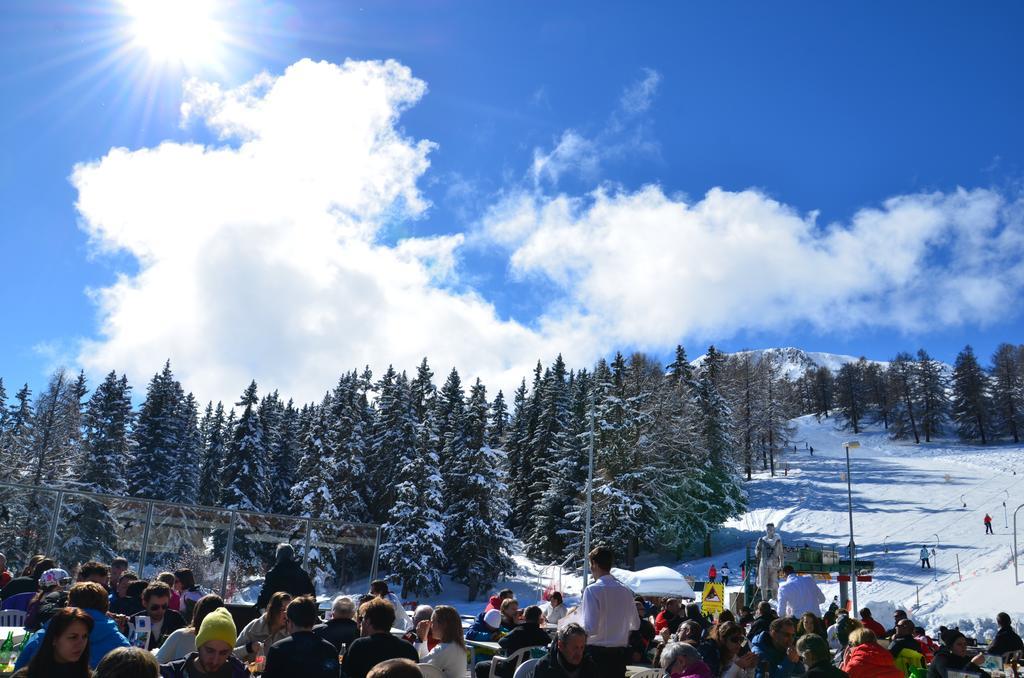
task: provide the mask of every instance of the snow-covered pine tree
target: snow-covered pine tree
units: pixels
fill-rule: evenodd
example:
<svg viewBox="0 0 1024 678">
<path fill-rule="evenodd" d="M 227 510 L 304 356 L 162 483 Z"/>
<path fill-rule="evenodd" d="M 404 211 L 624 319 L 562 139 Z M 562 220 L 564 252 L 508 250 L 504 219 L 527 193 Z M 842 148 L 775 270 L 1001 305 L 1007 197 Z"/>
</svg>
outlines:
<svg viewBox="0 0 1024 678">
<path fill-rule="evenodd" d="M 924 349 L 920 349 L 917 354 L 916 368 L 914 372 L 915 382 L 915 391 L 919 400 L 918 409 L 920 413 L 920 426 L 924 433 L 926 442 L 931 442 L 933 437 L 941 435 L 946 427 L 949 411 L 948 380 L 939 362 L 932 359 Z"/>
<path fill-rule="evenodd" d="M 682 345 L 677 345 L 674 356 L 674 360 L 667 367 L 667 377 L 672 387 L 676 386 L 680 383 L 692 385 L 694 378 L 694 370 L 687 357 L 685 349 Z"/>
<path fill-rule="evenodd" d="M 382 567 L 402 588 L 402 596 L 430 596 L 441 590 L 440 574 L 445 563 L 443 546 L 445 533 L 441 513 L 441 478 L 437 466 L 437 457 L 430 411 L 424 412 L 424 421 L 418 424 L 409 384 L 404 374 L 393 376 L 389 383 L 386 375 L 381 384 L 379 411 L 381 419 L 390 422 L 388 441 L 381 444 L 395 454 L 395 475 L 389 483 L 394 482 L 393 502 L 382 530 L 383 534 L 380 553 Z"/>
<path fill-rule="evenodd" d="M 566 367 L 560 354 L 550 369 L 546 370 L 540 388 L 540 416 L 530 446 L 533 457 L 541 463 L 536 483 L 530 488 L 533 510 L 525 541 L 527 553 L 536 560 L 549 562 L 560 558 L 567 548 L 561 532 L 567 508 L 572 499 L 573 483 L 566 475 L 572 475 L 572 468 L 578 463 L 574 441 L 570 438 L 572 425 Z"/>
<path fill-rule="evenodd" d="M 1024 430 L 1024 366 L 1020 362 L 1024 351 L 1024 347 L 1004 343 L 999 345 L 994 354 L 992 360 L 993 427 L 997 435 L 1010 437 L 1015 444 L 1020 442 L 1021 434 Z"/>
<path fill-rule="evenodd" d="M 508 409 L 503 393 L 500 389 L 491 404 L 490 409 L 489 423 L 487 435 L 488 443 L 493 449 L 498 449 L 503 447 L 510 420 Z"/>
<path fill-rule="evenodd" d="M 281 411 L 278 424 L 278 432 L 271 450 L 271 464 L 272 468 L 271 489 L 272 502 L 271 509 L 274 513 L 289 514 L 292 506 L 291 493 L 295 478 L 295 469 L 299 454 L 299 414 L 290 398 Z"/>
<path fill-rule="evenodd" d="M 890 363 L 887 369 L 889 386 L 892 392 L 890 397 L 891 407 L 891 435 L 897 439 L 909 438 L 912 434 L 915 443 L 920 443 L 919 420 L 920 414 L 918 410 L 921 399 L 919 388 L 918 370 L 913 357 L 908 353 L 900 351 Z"/>
<path fill-rule="evenodd" d="M 439 405 L 446 416 L 445 433 L 441 456 L 449 466 L 441 468 L 445 497 L 445 551 L 453 579 L 467 585 L 469 601 L 475 600 L 479 593 L 489 588 L 498 577 L 512 572 L 514 565 L 509 554 L 513 537 L 505 526 L 508 506 L 504 499 L 507 492 L 500 475 L 500 461 L 490 447 L 471 445 L 461 381 L 454 368 L 441 391 Z M 473 440 L 483 439 L 481 433 L 472 436 Z"/>
<path fill-rule="evenodd" d="M 428 414 L 433 412 L 436 395 L 436 388 L 432 381 L 434 375 L 425 356 L 417 369 L 417 374 L 410 384 L 412 402 L 417 422 L 424 422 Z"/>
<path fill-rule="evenodd" d="M 203 458 L 203 450 L 201 444 L 201 436 L 198 424 L 198 407 L 194 394 L 190 393 L 179 401 L 176 416 L 176 425 L 178 430 L 175 436 L 179 443 L 175 452 L 174 474 L 167 480 L 171 485 L 168 500 L 179 504 L 192 505 L 196 502 L 199 491 L 200 476 Z"/>
<path fill-rule="evenodd" d="M 11 405 L 9 422 L 3 443 L 4 465 L 0 472 L 0 476 L 4 480 L 18 480 L 22 477 L 25 463 L 29 456 L 29 450 L 33 447 L 35 426 L 30 387 L 26 384 L 15 394 L 15 403 Z"/>
<path fill-rule="evenodd" d="M 712 509 L 710 514 L 705 517 L 705 523 L 717 527 L 727 520 L 742 513 L 746 507 L 746 494 L 741 481 L 736 474 L 732 456 L 734 440 L 731 424 L 732 415 L 727 399 L 721 390 L 723 385 L 722 372 L 724 356 L 712 345 L 708 350 L 697 379 L 696 398 L 699 415 L 699 430 L 703 445 L 707 452 L 707 465 L 698 473 L 705 499 Z M 705 536 L 704 554 L 711 556 L 711 535 L 710 530 Z"/>
<path fill-rule="evenodd" d="M 374 461 L 367 468 L 368 481 L 374 489 L 375 498 L 370 504 L 370 517 L 373 522 L 382 523 L 389 521 L 392 507 L 395 503 L 397 489 L 395 483 L 403 462 L 408 461 L 415 444 L 415 430 L 406 430 L 409 423 L 417 424 L 415 411 L 410 409 L 412 405 L 411 394 L 403 392 L 398 383 L 400 377 L 391 364 L 376 385 L 378 395 L 369 449 L 370 458 Z M 406 418 L 410 416 L 411 411 L 412 422 L 406 422 Z"/>
<path fill-rule="evenodd" d="M 131 496 L 163 500 L 167 498 L 171 490 L 169 479 L 174 476 L 178 453 L 182 443 L 182 402 L 184 394 L 179 382 L 175 379 L 168 359 L 162 371 L 154 375 L 147 388 L 146 398 L 138 414 L 134 434 L 136 445 L 127 473 L 128 491 Z"/>
<path fill-rule="evenodd" d="M 334 479 L 332 485 L 337 508 L 343 520 L 366 523 L 369 516 L 368 503 L 375 494 L 375 488 L 371 488 L 367 482 L 366 453 L 370 431 L 370 420 L 363 384 L 357 373 L 353 371 L 343 376 L 332 393 L 329 414 L 328 442 L 335 455 Z"/>
<path fill-rule="evenodd" d="M 311 548 L 307 556 L 307 563 L 311 571 L 323 570 L 329 572 L 335 570 L 335 552 L 316 546 L 323 538 L 321 526 L 340 522 L 342 517 L 338 507 L 338 498 L 335 494 L 336 461 L 335 452 L 330 445 L 330 426 L 331 394 L 327 393 L 320 405 L 311 407 L 308 414 L 308 429 L 301 441 L 301 452 L 294 486 L 291 490 L 292 512 L 301 516 L 316 518 L 310 536 Z"/>
<path fill-rule="evenodd" d="M 201 426 L 203 437 L 205 441 L 200 475 L 199 492 L 197 500 L 200 505 L 214 506 L 218 504 L 222 487 L 222 479 L 221 472 L 224 462 L 226 443 L 226 424 L 223 404 L 219 400 L 214 410 L 212 400 L 207 406 Z"/>
<path fill-rule="evenodd" d="M 243 409 L 232 433 L 221 472 L 222 488 L 219 503 L 224 508 L 256 512 L 267 512 L 270 502 L 268 479 L 269 471 L 269 459 L 262 435 L 263 431 L 259 421 L 257 384 L 253 380 L 243 393 L 237 405 Z M 259 570 L 262 558 L 267 555 L 267 546 L 248 537 L 258 527 L 243 521 L 235 530 L 232 553 L 243 567 Z M 221 552 L 225 546 L 219 534 L 215 537 L 216 552 Z"/>
<path fill-rule="evenodd" d="M 508 482 L 510 511 L 507 527 L 516 535 L 522 536 L 529 517 L 529 474 L 523 472 L 523 464 L 527 454 L 526 448 L 530 442 L 527 435 L 528 400 L 525 378 L 513 395 L 513 412 L 506 434 L 504 446 L 504 475 Z"/>
<path fill-rule="evenodd" d="M 52 486 L 64 483 L 69 477 L 68 471 L 80 460 L 74 457 L 80 450 L 76 443 L 80 436 L 81 412 L 81 398 L 83 394 L 84 382 L 79 379 L 73 379 L 63 370 L 58 370 L 51 378 L 45 391 L 36 401 L 33 415 L 34 427 L 33 443 L 29 449 L 29 456 L 24 463 L 23 477 L 29 484 Z"/>
<path fill-rule="evenodd" d="M 849 428 L 856 434 L 861 433 L 862 421 L 866 413 L 868 392 L 865 381 L 866 360 L 862 358 L 855 363 L 847 363 L 842 366 L 836 376 L 835 385 L 835 400 L 837 408 L 845 421 L 845 426 Z"/>
<path fill-rule="evenodd" d="M 76 476 L 78 488 L 93 493 L 122 496 L 127 492 L 124 463 L 128 454 L 130 429 L 132 417 L 131 387 L 112 370 L 94 391 L 86 406 L 83 420 L 85 454 Z M 61 555 L 65 562 L 84 562 L 94 558 L 106 563 L 118 554 L 118 526 L 105 503 L 73 497 L 65 500 L 68 512 L 77 522 L 73 539 L 63 542 Z"/>
<path fill-rule="evenodd" d="M 979 440 L 984 445 L 991 439 L 991 415 L 992 411 L 991 388 L 988 376 L 978 362 L 971 346 L 967 345 L 958 355 L 954 367 L 952 393 L 952 417 L 956 425 L 959 437 L 964 440 Z"/>
</svg>

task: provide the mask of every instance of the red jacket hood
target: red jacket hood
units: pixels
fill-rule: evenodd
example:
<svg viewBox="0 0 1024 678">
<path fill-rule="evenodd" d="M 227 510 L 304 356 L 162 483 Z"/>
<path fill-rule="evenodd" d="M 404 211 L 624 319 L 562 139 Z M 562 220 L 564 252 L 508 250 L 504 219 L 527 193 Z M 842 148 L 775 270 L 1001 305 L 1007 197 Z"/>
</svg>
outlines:
<svg viewBox="0 0 1024 678">
<path fill-rule="evenodd" d="M 903 672 L 896 668 L 894 660 L 890 653 L 879 645 L 873 644 L 863 644 L 851 648 L 842 670 L 848 673 L 851 678 L 903 678 Z"/>
</svg>

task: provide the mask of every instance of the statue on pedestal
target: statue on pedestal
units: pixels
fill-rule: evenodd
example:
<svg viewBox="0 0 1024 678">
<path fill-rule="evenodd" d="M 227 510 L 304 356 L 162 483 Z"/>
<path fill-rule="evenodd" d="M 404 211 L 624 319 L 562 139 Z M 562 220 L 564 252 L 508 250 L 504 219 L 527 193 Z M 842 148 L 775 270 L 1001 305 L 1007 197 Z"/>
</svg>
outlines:
<svg viewBox="0 0 1024 678">
<path fill-rule="evenodd" d="M 778 590 L 778 573 L 783 564 L 783 546 L 781 538 L 775 532 L 775 525 L 769 522 L 766 526 L 766 533 L 759 538 L 756 545 L 755 554 L 758 562 L 757 585 L 761 592 L 762 600 L 768 600 L 777 598 Z"/>
</svg>

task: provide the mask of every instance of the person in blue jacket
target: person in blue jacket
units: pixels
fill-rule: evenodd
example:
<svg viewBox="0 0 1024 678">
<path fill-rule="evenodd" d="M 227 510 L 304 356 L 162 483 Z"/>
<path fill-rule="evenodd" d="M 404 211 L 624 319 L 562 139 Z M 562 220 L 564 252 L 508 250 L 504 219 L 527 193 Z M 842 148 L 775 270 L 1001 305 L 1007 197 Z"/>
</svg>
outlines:
<svg viewBox="0 0 1024 678">
<path fill-rule="evenodd" d="M 89 649 L 90 667 L 94 669 L 105 655 L 117 647 L 130 647 L 128 639 L 121 633 L 115 621 L 105 615 L 109 602 L 106 590 L 101 585 L 91 582 L 81 582 L 72 586 L 68 594 L 68 606 L 81 609 L 93 619 L 94 626 L 89 635 Z M 46 634 L 46 626 L 29 640 L 24 649 L 19 655 L 15 666 L 16 670 L 28 665 L 32 658 L 39 649 Z"/>
<path fill-rule="evenodd" d="M 785 617 L 774 620 L 767 630 L 752 638 L 751 648 L 758 657 L 754 678 L 789 678 L 793 676 L 803 675 L 806 671 L 794 644 L 796 629 L 795 620 Z"/>
</svg>

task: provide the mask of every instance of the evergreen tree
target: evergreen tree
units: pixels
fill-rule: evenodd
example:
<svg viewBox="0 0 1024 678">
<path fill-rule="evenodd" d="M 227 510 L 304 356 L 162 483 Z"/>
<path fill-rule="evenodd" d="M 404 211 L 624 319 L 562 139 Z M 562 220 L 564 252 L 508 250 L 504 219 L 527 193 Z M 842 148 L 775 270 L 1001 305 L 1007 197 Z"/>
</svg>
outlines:
<svg viewBox="0 0 1024 678">
<path fill-rule="evenodd" d="M 814 412 L 817 418 L 820 422 L 821 417 L 828 418 L 833 407 L 834 377 L 830 369 L 824 366 L 821 366 L 813 371 L 814 389 L 814 399 L 815 403 Z"/>
<path fill-rule="evenodd" d="M 424 421 L 418 424 L 411 389 L 403 374 L 389 386 L 388 404 L 384 405 L 385 389 L 381 388 L 381 416 L 392 422 L 388 441 L 383 446 L 391 449 L 396 456 L 396 473 L 393 491 L 394 500 L 387 520 L 382 527 L 383 536 L 380 551 L 381 565 L 402 588 L 402 596 L 430 596 L 440 591 L 440 573 L 445 561 L 443 547 L 445 533 L 441 513 L 441 478 L 438 467 L 430 412 L 424 412 Z"/>
<path fill-rule="evenodd" d="M 199 493 L 197 499 L 199 505 L 214 506 L 218 504 L 222 488 L 222 477 L 221 472 L 224 462 L 227 435 L 231 430 L 227 428 L 223 404 L 219 400 L 215 410 L 211 402 L 207 406 L 201 426 L 204 442 L 202 463 L 200 473 Z"/>
<path fill-rule="evenodd" d="M 874 422 L 882 422 L 885 429 L 888 431 L 891 413 L 890 398 L 891 390 L 888 383 L 886 370 L 876 362 L 866 363 L 863 376 L 866 393 L 866 406 Z"/>
<path fill-rule="evenodd" d="M 412 459 L 415 446 L 415 428 L 408 428 L 417 424 L 416 413 L 412 405 L 412 394 L 407 392 L 409 386 L 403 386 L 391 365 L 377 384 L 378 398 L 372 436 L 370 444 L 370 453 L 373 463 L 368 470 L 369 479 L 378 498 L 371 504 L 371 516 L 374 522 L 383 523 L 388 521 L 395 503 L 397 490 L 395 480 L 402 469 L 401 465 Z"/>
<path fill-rule="evenodd" d="M 916 379 L 916 392 L 919 400 L 920 422 L 926 442 L 931 442 L 932 438 L 943 433 L 948 416 L 949 408 L 949 399 L 947 393 L 947 379 L 939 362 L 931 359 L 924 349 L 918 350 L 915 375 Z"/>
<path fill-rule="evenodd" d="M 487 436 L 489 445 L 493 448 L 497 449 L 502 447 L 505 441 L 505 437 L 510 421 L 508 410 L 503 393 L 500 389 L 490 407 L 490 416 Z"/>
<path fill-rule="evenodd" d="M 530 473 L 524 470 L 524 465 L 529 457 L 528 447 L 529 443 L 527 432 L 529 399 L 524 379 L 513 395 L 513 413 L 509 425 L 504 447 L 504 468 L 509 490 L 510 513 L 507 525 L 514 534 L 521 535 L 525 529 L 530 515 Z"/>
<path fill-rule="evenodd" d="M 168 360 L 162 371 L 154 375 L 147 388 L 147 394 L 137 418 L 134 434 L 136 448 L 128 468 L 128 491 L 131 496 L 163 500 L 167 499 L 171 491 L 168 479 L 174 477 L 179 450 L 185 442 L 182 438 L 185 428 L 182 418 L 184 394 L 180 384 L 175 379 Z"/>
<path fill-rule="evenodd" d="M 988 376 L 977 361 L 972 348 L 969 344 L 958 355 L 954 366 L 952 396 L 952 415 L 959 437 L 964 440 L 979 440 L 984 445 L 991 439 L 991 394 Z"/>
<path fill-rule="evenodd" d="M 34 424 L 32 442 L 24 469 L 24 479 L 31 484 L 51 486 L 61 484 L 71 476 L 71 471 L 81 460 L 79 447 L 81 416 L 81 400 L 85 381 L 81 378 L 72 380 L 64 370 L 58 370 L 51 378 L 46 390 L 35 403 L 35 411 L 32 418 Z"/>
<path fill-rule="evenodd" d="M 890 398 L 891 406 L 891 435 L 898 440 L 912 435 L 915 443 L 920 443 L 919 428 L 919 416 L 918 407 L 922 399 L 919 390 L 918 370 L 911 355 L 902 351 L 891 361 L 887 370 L 889 387 L 893 391 Z"/>
<path fill-rule="evenodd" d="M 365 462 L 368 442 L 370 422 L 363 382 L 355 371 L 342 376 L 332 394 L 329 416 L 328 442 L 334 453 L 334 475 L 333 486 L 337 509 L 343 520 L 355 522 L 367 522 L 369 515 L 367 473 Z"/>
<path fill-rule="evenodd" d="M 293 511 L 296 515 L 317 518 L 311 527 L 310 539 L 311 547 L 307 557 L 307 563 L 311 571 L 323 570 L 327 571 L 335 569 L 336 554 L 317 545 L 324 540 L 324 529 L 343 520 L 338 507 L 342 499 L 336 495 L 333 487 L 337 471 L 335 450 L 331 446 L 329 414 L 332 408 L 331 394 L 327 394 L 320 405 L 312 407 L 309 413 L 309 427 L 301 442 L 301 452 L 295 484 L 290 494 L 293 505 Z"/>
<path fill-rule="evenodd" d="M 426 419 L 428 412 L 432 412 L 436 395 L 436 388 L 432 381 L 433 375 L 425 356 L 417 369 L 416 377 L 410 383 L 412 402 L 417 422 L 422 423 Z"/>
<path fill-rule="evenodd" d="M 19 480 L 21 471 L 29 456 L 29 451 L 33 445 L 34 431 L 34 420 L 30 389 L 27 383 L 15 394 L 15 402 L 8 411 L 7 422 L 0 439 L 0 481 Z"/>
<path fill-rule="evenodd" d="M 998 435 L 1009 436 L 1015 444 L 1020 442 L 1021 434 L 1024 429 L 1024 367 L 1021 363 L 1022 347 L 1004 343 L 999 345 L 992 359 L 993 426 Z"/>
<path fill-rule="evenodd" d="M 191 505 L 196 502 L 199 492 L 200 476 L 203 459 L 203 452 L 198 421 L 198 407 L 194 394 L 190 393 L 179 401 L 174 421 L 176 427 L 175 438 L 180 442 L 175 452 L 174 474 L 164 482 L 169 481 L 171 486 L 167 500 L 180 504 Z"/>
<path fill-rule="evenodd" d="M 862 357 L 857 363 L 845 363 L 840 369 L 836 377 L 835 388 L 836 405 L 845 420 L 847 426 L 856 434 L 861 433 L 861 421 L 865 415 L 868 391 L 865 382 L 866 360 Z"/>
<path fill-rule="evenodd" d="M 296 479 L 295 469 L 299 456 L 299 414 L 290 398 L 280 413 L 278 425 L 278 434 L 275 438 L 271 453 L 272 476 L 271 481 L 271 509 L 276 513 L 286 514 L 292 511 L 291 491 Z"/>
<path fill-rule="evenodd" d="M 693 368 L 689 362 L 683 345 L 677 345 L 673 362 L 668 365 L 667 369 L 667 373 L 670 383 L 674 386 L 680 383 L 689 384 L 693 384 L 694 376 Z"/>
</svg>

